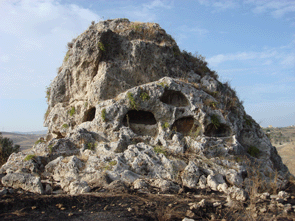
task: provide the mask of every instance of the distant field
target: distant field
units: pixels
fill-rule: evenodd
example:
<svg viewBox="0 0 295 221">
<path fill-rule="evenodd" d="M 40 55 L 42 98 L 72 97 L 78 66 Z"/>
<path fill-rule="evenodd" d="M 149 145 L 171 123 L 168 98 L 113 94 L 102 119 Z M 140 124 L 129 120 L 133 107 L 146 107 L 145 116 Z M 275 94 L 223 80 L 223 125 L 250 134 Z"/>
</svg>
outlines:
<svg viewBox="0 0 295 221">
<path fill-rule="evenodd" d="M 276 147 L 280 156 L 281 156 L 284 164 L 288 167 L 290 172 L 295 176 L 295 127 L 284 127 L 280 128 L 263 128 L 263 130 L 269 137 L 272 143 L 272 145 Z"/>
<path fill-rule="evenodd" d="M 22 134 L 6 132 L 1 132 L 3 137 L 6 137 L 12 140 L 14 144 L 16 144 L 20 145 L 21 150 L 23 150 L 30 149 L 34 144 L 38 138 L 43 136 L 46 134 Z"/>
</svg>

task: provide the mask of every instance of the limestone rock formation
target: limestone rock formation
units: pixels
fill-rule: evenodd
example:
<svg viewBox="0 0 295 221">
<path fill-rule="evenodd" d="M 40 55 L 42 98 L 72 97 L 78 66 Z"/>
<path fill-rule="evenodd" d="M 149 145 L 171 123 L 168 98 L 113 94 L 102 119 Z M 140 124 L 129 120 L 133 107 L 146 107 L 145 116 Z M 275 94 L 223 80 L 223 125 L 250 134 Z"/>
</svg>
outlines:
<svg viewBox="0 0 295 221">
<path fill-rule="evenodd" d="M 209 189 L 222 192 L 239 200 L 246 200 L 257 177 L 264 192 L 273 185 L 283 189 L 289 175 L 288 170 L 260 127 L 245 111 L 235 92 L 228 84 L 218 81 L 216 73 L 208 68 L 205 61 L 186 52 L 181 52 L 172 37 L 156 24 L 132 22 L 126 19 L 114 19 L 93 24 L 83 33 L 67 45 L 69 49 L 61 66 L 47 93 L 48 105 L 44 123 L 48 128 L 48 134 L 31 149 L 32 158 L 26 162 L 26 156 L 22 153 L 11 155 L 8 161 L 0 170 L 4 176 L 1 182 L 7 186 L 18 187 L 34 192 L 43 193 L 43 189 L 56 190 L 60 189 L 66 193 L 75 194 L 103 189 L 123 189 L 127 187 L 140 191 L 147 191 L 151 188 L 155 188 L 162 192 L 179 192 L 181 187 L 195 189 Z M 36 177 L 30 188 L 26 184 L 13 184 L 16 176 L 23 176 L 22 180 L 33 180 L 32 176 Z"/>
</svg>

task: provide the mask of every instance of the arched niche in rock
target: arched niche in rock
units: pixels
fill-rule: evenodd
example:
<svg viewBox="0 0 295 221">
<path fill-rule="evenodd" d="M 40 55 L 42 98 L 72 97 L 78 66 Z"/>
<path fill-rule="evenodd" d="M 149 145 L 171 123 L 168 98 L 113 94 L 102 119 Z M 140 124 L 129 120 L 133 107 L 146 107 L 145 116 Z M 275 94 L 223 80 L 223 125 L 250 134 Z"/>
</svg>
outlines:
<svg viewBox="0 0 295 221">
<path fill-rule="evenodd" d="M 131 128 L 133 132 L 139 135 L 144 135 L 155 136 L 157 133 L 157 122 L 152 112 L 146 111 L 138 110 L 140 111 L 134 110 L 129 110 L 125 115 L 123 119 L 123 125 Z"/>
<path fill-rule="evenodd" d="M 189 102 L 185 95 L 181 92 L 179 91 L 169 90 L 165 90 L 163 94 L 160 98 L 160 101 L 169 105 L 171 105 L 177 107 L 184 107 L 189 105 Z"/>
<path fill-rule="evenodd" d="M 95 117 L 96 108 L 95 107 L 91 107 L 91 108 L 87 110 L 84 114 L 82 121 L 82 122 L 91 121 L 92 121 Z"/>
<path fill-rule="evenodd" d="M 210 123 L 205 129 L 204 135 L 211 137 L 227 137 L 232 135 L 232 133 L 230 127 L 224 124 L 220 124 L 219 126 L 213 125 L 215 124 Z"/>
<path fill-rule="evenodd" d="M 176 132 L 179 132 L 186 136 L 189 135 L 193 135 L 197 130 L 199 126 L 195 121 L 195 119 L 194 118 L 190 116 L 191 117 L 184 117 L 179 119 L 174 122 L 171 128 L 173 129 L 171 130 L 176 130 Z"/>
</svg>

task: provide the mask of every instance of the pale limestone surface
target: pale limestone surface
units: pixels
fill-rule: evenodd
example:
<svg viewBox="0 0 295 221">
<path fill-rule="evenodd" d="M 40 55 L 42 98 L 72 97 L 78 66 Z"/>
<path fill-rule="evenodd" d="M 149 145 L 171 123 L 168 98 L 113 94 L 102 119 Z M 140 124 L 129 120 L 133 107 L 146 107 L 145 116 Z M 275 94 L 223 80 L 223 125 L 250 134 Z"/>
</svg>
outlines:
<svg viewBox="0 0 295 221">
<path fill-rule="evenodd" d="M 257 123 L 246 113 L 242 104 L 229 86 L 218 81 L 214 73 L 202 66 L 202 62 L 185 52 L 180 52 L 174 40 L 157 24 L 133 23 L 125 19 L 116 19 L 100 22 L 92 26 L 71 42 L 68 52 L 56 78 L 52 81 L 48 95 L 48 110 L 44 124 L 48 129 L 48 133 L 44 140 L 33 147 L 30 154 L 36 155 L 30 161 L 24 161 L 26 155 L 22 153 L 12 154 L 7 163 L 1 167 L 0 174 L 5 175 L 2 179 L 6 186 L 22 188 L 29 191 L 41 193 L 42 189 L 38 189 L 39 181 L 48 189 L 59 188 L 70 194 L 79 194 L 99 188 L 121 188 L 130 187 L 137 189 L 158 188 L 160 192 L 177 192 L 182 186 L 190 188 L 209 189 L 227 194 L 231 197 L 242 201 L 246 200 L 253 182 L 251 175 L 256 174 L 268 183 L 275 183 L 283 188 L 287 180 L 288 170 L 267 137 Z M 27 187 L 32 175 L 37 178 L 33 187 Z M 16 176 L 22 176 L 25 184 L 20 184 L 15 180 Z M 260 151 L 256 154 L 249 154 L 253 148 Z"/>
</svg>

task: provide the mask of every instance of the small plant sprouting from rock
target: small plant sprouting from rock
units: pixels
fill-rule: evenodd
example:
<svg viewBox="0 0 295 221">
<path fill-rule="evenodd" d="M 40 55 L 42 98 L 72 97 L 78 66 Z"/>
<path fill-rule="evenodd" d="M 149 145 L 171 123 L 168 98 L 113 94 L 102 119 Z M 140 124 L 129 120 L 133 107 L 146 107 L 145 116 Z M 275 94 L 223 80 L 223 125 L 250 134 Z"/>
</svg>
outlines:
<svg viewBox="0 0 295 221">
<path fill-rule="evenodd" d="M 213 109 L 217 109 L 217 102 L 211 102 L 210 105 Z"/>
<path fill-rule="evenodd" d="M 113 166 L 117 165 L 117 161 L 115 160 L 111 161 L 103 168 L 106 170 L 110 170 L 114 167 Z"/>
<path fill-rule="evenodd" d="M 165 129 L 169 128 L 170 126 L 168 122 L 164 122 L 166 123 L 162 124 L 162 128 Z"/>
<path fill-rule="evenodd" d="M 35 146 L 36 145 L 40 143 L 44 143 L 45 142 L 44 139 L 39 139 L 35 142 Z"/>
<path fill-rule="evenodd" d="M 51 87 L 46 87 L 46 97 L 47 103 L 48 103 L 50 99 L 50 95 Z"/>
<path fill-rule="evenodd" d="M 92 143 L 90 142 L 86 144 L 87 148 L 87 149 L 92 150 L 94 150 L 96 148 L 97 144 L 96 143 Z"/>
<path fill-rule="evenodd" d="M 105 47 L 103 43 L 102 42 L 98 42 L 98 46 L 101 51 L 104 52 L 105 52 Z"/>
<path fill-rule="evenodd" d="M 252 127 L 252 123 L 251 119 L 250 119 L 246 116 L 244 115 L 243 119 L 245 120 L 246 125 L 250 126 L 251 127 Z"/>
<path fill-rule="evenodd" d="M 70 128 L 69 127 L 69 125 L 67 124 L 63 124 L 62 127 L 66 129 Z"/>
<path fill-rule="evenodd" d="M 50 155 L 53 151 L 53 144 L 52 144 L 48 146 L 49 151 Z"/>
<path fill-rule="evenodd" d="M 146 101 L 150 99 L 150 97 L 148 93 L 146 92 L 141 92 L 140 96 L 142 100 L 142 101 Z"/>
<path fill-rule="evenodd" d="M 156 85 L 158 85 L 163 87 L 164 88 L 168 87 L 168 84 L 165 82 L 161 82 Z"/>
<path fill-rule="evenodd" d="M 70 50 L 68 50 L 64 58 L 64 62 L 68 62 L 67 61 L 70 56 Z"/>
<path fill-rule="evenodd" d="M 138 24 L 135 24 L 130 27 L 135 31 L 138 32 L 142 29 L 142 26 Z"/>
<path fill-rule="evenodd" d="M 247 152 L 249 154 L 253 157 L 257 157 L 260 152 L 260 150 L 255 146 L 250 146 Z"/>
<path fill-rule="evenodd" d="M 85 108 L 87 108 L 88 104 L 88 102 L 85 102 L 84 105 Z"/>
<path fill-rule="evenodd" d="M 70 111 L 68 112 L 70 116 L 73 116 L 75 113 L 75 107 L 72 107 Z"/>
<path fill-rule="evenodd" d="M 44 115 L 44 120 L 46 120 L 50 112 L 48 108 L 46 112 Z"/>
<path fill-rule="evenodd" d="M 129 103 L 132 108 L 138 110 L 138 106 L 134 98 L 132 93 L 130 92 L 127 93 L 127 98 L 129 99 Z"/>
<path fill-rule="evenodd" d="M 115 160 L 112 161 L 111 162 L 110 160 L 109 165 L 114 166 L 117 164 L 117 161 Z"/>
<path fill-rule="evenodd" d="M 173 53 L 175 57 L 179 56 L 180 55 L 180 51 L 178 47 L 176 46 L 174 46 L 173 49 Z"/>
<path fill-rule="evenodd" d="M 220 126 L 220 122 L 218 116 L 214 114 L 214 115 L 211 116 L 211 122 L 214 126 L 217 130 Z"/>
<path fill-rule="evenodd" d="M 158 154 L 164 154 L 162 155 L 167 156 L 167 151 L 165 150 L 160 146 L 155 146 L 154 148 L 154 152 Z"/>
<path fill-rule="evenodd" d="M 101 113 L 101 116 L 104 122 L 106 121 L 106 109 L 104 108 Z"/>
<path fill-rule="evenodd" d="M 34 159 L 35 155 L 27 155 L 24 159 L 24 161 L 28 161 L 32 159 Z"/>
</svg>

